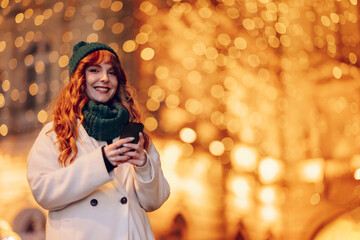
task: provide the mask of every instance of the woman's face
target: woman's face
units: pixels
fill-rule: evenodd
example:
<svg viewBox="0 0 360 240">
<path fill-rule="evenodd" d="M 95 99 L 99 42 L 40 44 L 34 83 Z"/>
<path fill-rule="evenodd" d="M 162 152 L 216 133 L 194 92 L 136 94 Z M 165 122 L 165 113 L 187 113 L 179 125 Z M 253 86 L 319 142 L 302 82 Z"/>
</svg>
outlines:
<svg viewBox="0 0 360 240">
<path fill-rule="evenodd" d="M 106 103 L 112 99 L 115 94 L 117 90 L 118 85 L 118 81 L 115 73 L 111 64 L 101 62 L 100 64 L 88 66 L 85 70 L 86 86 L 86 93 L 88 97 L 92 100 L 96 102 L 102 103 Z"/>
</svg>

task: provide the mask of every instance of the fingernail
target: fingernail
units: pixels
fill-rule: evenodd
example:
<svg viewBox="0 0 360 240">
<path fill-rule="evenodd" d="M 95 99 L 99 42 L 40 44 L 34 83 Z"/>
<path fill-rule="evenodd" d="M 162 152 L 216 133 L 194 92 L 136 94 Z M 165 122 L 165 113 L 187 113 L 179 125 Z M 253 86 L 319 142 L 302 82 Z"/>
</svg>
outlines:
<svg viewBox="0 0 360 240">
<path fill-rule="evenodd" d="M 133 137 L 128 138 L 131 140 L 132 140 L 136 139 Z"/>
<path fill-rule="evenodd" d="M 124 144 L 122 145 L 126 147 L 128 145 L 129 144 Z"/>
</svg>

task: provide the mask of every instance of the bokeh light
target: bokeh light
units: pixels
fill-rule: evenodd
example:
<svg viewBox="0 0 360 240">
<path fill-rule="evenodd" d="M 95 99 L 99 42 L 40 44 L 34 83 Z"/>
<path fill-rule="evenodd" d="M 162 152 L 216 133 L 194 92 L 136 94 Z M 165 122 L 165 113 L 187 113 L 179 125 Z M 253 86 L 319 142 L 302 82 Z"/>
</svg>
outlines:
<svg viewBox="0 0 360 240">
<path fill-rule="evenodd" d="M 272 183 L 278 180 L 279 180 L 282 175 L 282 168 L 281 163 L 277 160 L 273 158 L 268 157 L 263 159 L 262 159 L 259 164 L 259 174 L 260 180 L 264 183 Z"/>
<path fill-rule="evenodd" d="M 359 75 L 359 17 L 358 0 L 309 1 L 305 2 L 262 0 L 220 0 L 216 1 L 146 0 L 131 4 L 125 1 L 110 0 L 92 1 L 58 1 L 2 0 L 1 5 L 0 24 L 2 31 L 0 38 L 0 144 L 5 152 L 18 137 L 23 141 L 23 134 L 31 134 L 51 119 L 47 106 L 69 81 L 68 66 L 74 44 L 81 40 L 90 42 L 101 41 L 111 46 L 118 55 L 124 68 L 130 84 L 134 86 L 143 114 L 142 119 L 146 129 L 160 152 L 165 175 L 170 179 L 172 195 L 160 218 L 154 212 L 155 228 L 158 235 L 169 231 L 172 215 L 181 213 L 186 221 L 190 237 L 199 238 L 199 233 L 209 233 L 209 238 L 220 235 L 225 239 L 235 239 L 235 235 L 242 231 L 238 224 L 248 231 L 250 239 L 288 239 L 299 233 L 315 233 L 317 226 L 304 227 L 305 222 L 320 221 L 316 215 L 318 209 L 327 209 L 321 215 L 327 222 L 340 205 L 350 209 L 348 204 L 358 196 L 359 164 L 356 159 L 360 149 Z M 9 167 L 22 170 L 15 161 L 3 165 L 2 177 Z M 0 188 L 10 185 L 0 177 Z M 292 219 L 307 219 L 300 224 Z M 302 234 L 300 238 L 312 238 Z M 12 192 L 5 197 L 17 195 Z"/>
<path fill-rule="evenodd" d="M 179 134 L 180 134 L 180 139 L 185 142 L 188 143 L 193 143 L 196 139 L 196 133 L 193 129 L 189 128 L 185 128 L 181 129 L 181 130 Z"/>
<path fill-rule="evenodd" d="M 250 147 L 240 145 L 233 148 L 232 153 L 232 162 L 234 169 L 241 170 L 249 171 L 253 171 L 256 169 L 257 163 L 257 155 L 256 150 Z"/>
</svg>

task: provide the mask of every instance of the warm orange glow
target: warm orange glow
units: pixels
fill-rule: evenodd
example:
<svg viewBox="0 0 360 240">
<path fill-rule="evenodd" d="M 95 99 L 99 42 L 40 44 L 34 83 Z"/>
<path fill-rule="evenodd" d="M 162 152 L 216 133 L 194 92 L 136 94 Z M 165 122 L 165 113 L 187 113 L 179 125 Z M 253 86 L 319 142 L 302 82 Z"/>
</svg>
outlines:
<svg viewBox="0 0 360 240">
<path fill-rule="evenodd" d="M 157 7 L 148 1 L 143 1 L 140 5 L 139 9 L 145 13 L 151 16 L 151 15 L 155 15 L 158 9 L 157 8 Z"/>
<path fill-rule="evenodd" d="M 165 166 L 170 169 L 175 169 L 178 162 L 181 154 L 181 150 L 179 146 L 177 144 L 173 144 L 173 143 L 164 147 L 161 153 L 162 157 L 163 157 L 169 160 L 165 162 L 164 161 Z"/>
<path fill-rule="evenodd" d="M 3 123 L 0 127 L 0 133 L 2 136 L 6 136 L 8 133 L 8 127 L 4 124 Z"/>
<path fill-rule="evenodd" d="M 187 76 L 188 81 L 193 84 L 197 84 L 201 82 L 202 80 L 202 76 L 198 71 L 192 70 L 194 71 L 190 71 Z"/>
<path fill-rule="evenodd" d="M 1 92 L 0 95 L 0 108 L 4 107 L 5 103 L 5 98 L 3 94 Z"/>
<path fill-rule="evenodd" d="M 66 32 L 65 32 L 62 37 L 63 42 L 70 42 L 73 38 L 73 33 L 70 31 Z"/>
<path fill-rule="evenodd" d="M 58 61 L 59 66 L 62 67 L 63 67 L 67 66 L 69 61 L 69 57 L 66 55 L 64 55 L 60 57 Z"/>
<path fill-rule="evenodd" d="M 356 54 L 352 53 L 349 54 L 349 59 L 352 64 L 356 64 L 358 59 Z"/>
<path fill-rule="evenodd" d="M 259 168 L 259 174 L 260 180 L 264 183 L 272 183 L 278 180 L 279 180 L 282 175 L 282 168 L 281 163 L 277 160 L 273 158 L 268 157 L 268 158 L 263 159 L 260 161 Z"/>
<path fill-rule="evenodd" d="M 307 160 L 301 164 L 300 165 L 300 175 L 302 180 L 306 182 L 321 182 L 323 179 L 323 170 L 324 172 L 323 165 L 323 159 L 309 159 L 311 160 Z"/>
<path fill-rule="evenodd" d="M 342 71 L 341 68 L 337 67 L 334 67 L 333 70 L 333 74 L 335 78 L 340 79 L 342 75 Z"/>
<path fill-rule="evenodd" d="M 152 85 L 148 90 L 148 96 L 153 99 L 159 101 L 159 102 L 164 100 L 166 95 L 164 91 L 160 86 L 156 85 Z"/>
<path fill-rule="evenodd" d="M 51 9 L 46 9 L 43 13 L 44 18 L 47 19 L 51 18 L 53 14 L 53 10 Z"/>
<path fill-rule="evenodd" d="M 156 67 L 155 74 L 158 79 L 167 79 L 169 75 L 169 69 L 167 67 L 163 66 L 159 66 L 157 69 Z"/>
<path fill-rule="evenodd" d="M 10 96 L 13 101 L 17 101 L 19 99 L 20 95 L 20 93 L 18 89 L 13 89 L 10 94 Z"/>
<path fill-rule="evenodd" d="M 267 222 L 272 222 L 276 220 L 278 216 L 278 211 L 274 206 L 270 205 L 266 205 L 261 208 L 261 215 L 263 219 Z"/>
<path fill-rule="evenodd" d="M 150 111 L 157 111 L 160 107 L 160 103 L 157 99 L 151 98 L 147 100 L 146 105 L 147 109 Z"/>
<path fill-rule="evenodd" d="M 4 8 L 6 8 L 8 6 L 9 2 L 9 0 L 3 0 L 1 3 L 1 7 Z"/>
<path fill-rule="evenodd" d="M 154 57 L 155 53 L 155 51 L 151 48 L 146 48 L 142 50 L 141 54 L 141 58 L 145 60 L 150 60 Z"/>
<path fill-rule="evenodd" d="M 96 19 L 98 20 L 94 21 L 93 25 L 93 29 L 96 31 L 99 31 L 104 28 L 105 24 L 104 20 L 100 19 Z"/>
<path fill-rule="evenodd" d="M 5 50 L 6 46 L 6 42 L 4 41 L 0 41 L 0 52 L 3 52 Z"/>
<path fill-rule="evenodd" d="M 0 235 L 2 239 L 11 240 L 21 240 L 21 239 L 18 234 L 14 233 L 9 223 L 4 220 L 0 219 L 0 229 L 1 235 Z"/>
<path fill-rule="evenodd" d="M 33 96 L 37 94 L 39 90 L 39 88 L 37 84 L 35 83 L 34 83 L 30 85 L 29 88 L 29 93 Z"/>
<path fill-rule="evenodd" d="M 277 239 L 308 238 L 316 230 L 312 220 L 320 221 L 335 216 L 332 211 L 321 211 L 326 206 L 334 206 L 340 203 L 345 210 L 351 208 L 346 204 L 355 201 L 360 190 L 356 182 L 360 180 L 360 146 L 359 57 L 359 0 L 299 1 L 249 0 L 199 0 L 193 1 L 171 0 L 144 0 L 132 5 L 120 0 L 79 1 L 75 4 L 60 0 L 43 4 L 44 0 L 2 0 L 0 4 L 0 26 L 4 27 L 0 41 L 0 139 L 1 151 L 8 151 L 8 146 L 30 141 L 30 137 L 24 139 L 21 133 L 39 127 L 51 118 L 45 110 L 50 100 L 57 96 L 62 87 L 72 81 L 68 75 L 68 66 L 73 44 L 80 40 L 106 43 L 117 52 L 131 84 L 135 87 L 143 112 L 142 121 L 160 153 L 162 167 L 171 187 L 171 197 L 155 218 L 157 236 L 168 239 L 174 214 L 181 213 L 186 221 L 187 232 L 183 237 L 235 239 L 242 223 L 253 239 Z M 351 236 L 352 221 L 360 216 L 355 214 L 340 224 L 328 224 L 331 230 L 317 239 L 328 239 L 335 232 Z M 5 162 L 1 157 L 0 184 L 0 197 L 9 180 L 4 173 L 10 168 L 20 169 L 20 162 L 8 157 Z M 3 206 L 8 206 L 14 194 L 5 192 Z M 11 208 L 4 207 L 1 216 L 14 216 L 6 212 Z M 295 223 L 293 219 L 307 219 Z M 293 232 L 288 226 L 296 226 Z"/>
<path fill-rule="evenodd" d="M 316 205 L 320 203 L 321 197 L 319 193 L 316 193 L 312 195 L 310 200 L 310 204 L 312 205 Z"/>
<path fill-rule="evenodd" d="M 45 69 L 45 65 L 43 61 L 39 60 L 41 61 L 37 61 L 35 64 L 35 70 L 37 74 L 41 74 L 43 73 Z"/>
<path fill-rule="evenodd" d="M 112 31 L 114 34 L 118 34 L 122 33 L 124 29 L 124 25 L 121 23 L 115 23 L 112 27 Z M 126 46 L 126 48 L 131 48 L 130 46 Z"/>
<path fill-rule="evenodd" d="M 34 20 L 35 25 L 37 26 L 41 25 L 44 21 L 44 19 L 45 19 L 43 15 L 37 15 Z"/>
<path fill-rule="evenodd" d="M 181 140 L 187 143 L 193 143 L 196 139 L 197 136 L 195 131 L 193 129 L 189 128 L 183 128 L 182 130 L 181 128 L 180 134 L 179 132 L 180 138 Z"/>
<path fill-rule="evenodd" d="M 56 63 L 54 62 L 58 61 L 59 57 L 59 53 L 56 51 L 52 51 L 49 55 L 49 61 L 52 63 Z"/>
<path fill-rule="evenodd" d="M 140 32 L 136 37 L 135 39 L 138 44 L 144 44 L 148 41 L 149 37 L 148 34 L 144 33 L 145 32 Z"/>
<path fill-rule="evenodd" d="M 195 196 L 201 199 L 203 196 L 204 198 L 205 189 L 201 181 L 198 181 L 194 179 L 182 179 L 183 188 L 185 192 L 187 192 L 189 196 Z"/>
<path fill-rule="evenodd" d="M 53 8 L 55 12 L 59 12 L 63 9 L 64 5 L 64 3 L 62 2 L 58 2 L 56 3 L 55 3 Z"/>
<path fill-rule="evenodd" d="M 28 19 L 32 17 L 33 15 L 33 11 L 34 13 L 33 9 L 29 8 L 25 10 L 24 15 L 25 13 L 25 18 Z"/>
<path fill-rule="evenodd" d="M 94 33 L 92 33 L 88 35 L 86 39 L 87 42 L 97 42 L 99 38 L 98 34 Z"/>
<path fill-rule="evenodd" d="M 43 123 L 46 122 L 46 121 L 48 117 L 46 111 L 42 110 L 38 113 L 37 117 L 39 122 Z"/>
<path fill-rule="evenodd" d="M 10 88 L 11 85 L 9 80 L 4 80 L 2 83 L 2 88 L 4 92 L 7 92 Z"/>
<path fill-rule="evenodd" d="M 224 144 L 222 142 L 218 141 L 214 141 L 210 143 L 209 147 L 210 153 L 211 153 L 216 156 L 219 156 L 223 154 L 225 150 Z"/>
<path fill-rule="evenodd" d="M 11 58 L 13 59 L 10 59 L 9 63 L 9 67 L 12 71 L 13 70 L 17 67 L 18 63 L 17 59 L 16 58 Z"/>
<path fill-rule="evenodd" d="M 126 52 L 131 52 L 135 50 L 137 46 L 135 41 L 131 40 L 126 40 L 128 41 L 124 42 L 123 46 L 123 50 Z"/>
<path fill-rule="evenodd" d="M 150 131 L 155 131 L 157 129 L 158 125 L 158 121 L 153 117 L 149 117 L 145 119 L 144 124 L 145 128 Z"/>
<path fill-rule="evenodd" d="M 249 181 L 245 178 L 237 177 L 239 178 L 235 178 L 232 182 L 232 189 L 237 196 L 241 197 L 249 194 L 251 190 L 251 187 Z"/>
<path fill-rule="evenodd" d="M 15 17 L 15 22 L 17 23 L 21 23 L 24 19 L 24 14 L 22 13 L 18 13 Z"/>
<path fill-rule="evenodd" d="M 169 95 L 168 95 L 165 100 L 165 103 L 167 107 L 173 109 L 179 106 L 180 102 L 180 100 L 178 96 L 173 94 Z"/>
<path fill-rule="evenodd" d="M 233 147 L 232 153 L 232 157 L 231 159 L 234 169 L 238 170 L 253 171 L 256 169 L 257 159 L 257 155 L 255 149 L 253 148 L 241 145 L 240 145 Z"/>
<path fill-rule="evenodd" d="M 123 3 L 120 1 L 114 1 L 111 6 L 111 10 L 115 12 L 119 12 L 122 8 L 123 7 Z"/>
<path fill-rule="evenodd" d="M 263 204 L 273 204 L 275 201 L 277 197 L 276 195 L 275 188 L 270 186 L 266 186 L 261 189 L 259 193 L 259 197 Z"/>
<path fill-rule="evenodd" d="M 249 210 L 251 206 L 251 201 L 250 197 L 246 196 L 242 197 L 236 197 L 234 200 L 234 204 L 237 209 L 244 211 Z"/>
<path fill-rule="evenodd" d="M 356 171 L 354 173 L 354 177 L 356 180 L 360 180 L 360 169 L 356 169 Z"/>
<path fill-rule="evenodd" d="M 24 60 L 24 62 L 26 66 L 31 66 L 29 65 L 33 64 L 34 59 L 33 55 L 27 55 Z"/>
<path fill-rule="evenodd" d="M 185 107 L 188 112 L 194 114 L 194 115 L 198 115 L 202 113 L 203 111 L 203 106 L 201 102 L 196 99 L 192 98 L 190 99 L 188 99 L 185 103 Z"/>
<path fill-rule="evenodd" d="M 247 178 L 237 177 L 232 180 L 231 185 L 231 189 L 235 195 L 234 202 L 235 207 L 236 207 L 240 210 L 248 210 L 251 206 L 251 194 L 252 188 L 251 184 Z"/>
</svg>

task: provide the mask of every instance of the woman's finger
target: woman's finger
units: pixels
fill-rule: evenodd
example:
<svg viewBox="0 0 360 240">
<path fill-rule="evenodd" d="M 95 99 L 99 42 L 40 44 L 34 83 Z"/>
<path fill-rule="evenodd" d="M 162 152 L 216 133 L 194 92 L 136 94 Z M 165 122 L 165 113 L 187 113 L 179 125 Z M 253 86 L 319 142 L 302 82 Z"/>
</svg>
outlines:
<svg viewBox="0 0 360 240">
<path fill-rule="evenodd" d="M 131 150 L 131 148 L 123 146 L 124 147 L 117 148 L 112 150 L 112 154 L 115 156 L 122 155 L 127 152 Z"/>
<path fill-rule="evenodd" d="M 130 159 L 126 162 L 128 162 L 133 165 L 140 167 L 144 166 L 145 165 L 147 160 L 146 159 L 142 160 L 138 159 Z"/>
<path fill-rule="evenodd" d="M 139 142 L 137 144 L 133 143 L 126 143 L 122 145 L 126 147 L 132 149 L 138 152 L 141 152 L 143 150 L 144 142 L 144 138 L 142 133 L 140 131 L 139 136 Z"/>
<path fill-rule="evenodd" d="M 115 156 L 111 158 L 112 159 L 108 161 L 111 161 L 119 163 L 124 162 L 129 160 L 130 158 L 129 156 L 121 155 L 117 155 L 119 156 Z"/>
<path fill-rule="evenodd" d="M 138 144 L 142 147 L 143 147 L 145 142 L 144 137 L 142 132 L 140 132 L 139 135 L 139 143 Z"/>
<path fill-rule="evenodd" d="M 120 139 L 109 145 L 109 146 L 111 145 L 115 148 L 119 148 L 123 146 L 123 145 L 128 143 L 134 140 L 136 138 L 132 137 L 128 137 L 126 138 Z"/>
</svg>

